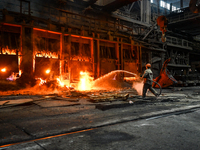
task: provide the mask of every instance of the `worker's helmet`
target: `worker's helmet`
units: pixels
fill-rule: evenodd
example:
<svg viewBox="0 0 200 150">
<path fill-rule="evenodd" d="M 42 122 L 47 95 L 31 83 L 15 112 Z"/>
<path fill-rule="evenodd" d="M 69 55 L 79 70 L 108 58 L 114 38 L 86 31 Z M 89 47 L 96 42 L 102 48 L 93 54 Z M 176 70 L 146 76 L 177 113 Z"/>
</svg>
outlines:
<svg viewBox="0 0 200 150">
<path fill-rule="evenodd" d="M 149 63 L 147 63 L 146 66 L 146 68 L 151 68 L 151 64 Z"/>
</svg>

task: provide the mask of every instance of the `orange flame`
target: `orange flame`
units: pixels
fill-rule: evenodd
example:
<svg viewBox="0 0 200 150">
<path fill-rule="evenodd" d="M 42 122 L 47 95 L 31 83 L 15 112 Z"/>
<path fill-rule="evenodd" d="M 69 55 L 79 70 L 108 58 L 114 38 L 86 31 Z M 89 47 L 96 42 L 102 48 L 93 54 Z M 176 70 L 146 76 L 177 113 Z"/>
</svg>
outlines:
<svg viewBox="0 0 200 150">
<path fill-rule="evenodd" d="M 40 80 L 39 86 L 44 85 L 42 84 L 46 83 L 46 80 L 44 80 L 40 78 L 35 78 L 38 80 Z"/>
<path fill-rule="evenodd" d="M 128 80 L 132 81 L 136 80 L 136 77 L 124 77 L 124 80 Z"/>
<path fill-rule="evenodd" d="M 19 76 L 21 76 L 22 72 L 22 70 L 19 70 Z"/>
<path fill-rule="evenodd" d="M 2 54 L 5 54 L 16 55 L 16 50 L 14 49 L 8 49 L 8 47 L 6 48 L 2 48 Z"/>
<path fill-rule="evenodd" d="M 54 52 L 40 51 L 39 52 L 35 52 L 36 57 L 41 57 L 54 58 L 58 59 L 58 54 Z"/>
<path fill-rule="evenodd" d="M 2 72 L 6 72 L 6 68 L 2 68 L 1 71 Z"/>
<path fill-rule="evenodd" d="M 64 87 L 65 83 L 64 85 L 64 81 L 63 83 L 58 77 L 57 80 L 59 84 L 59 86 Z"/>
<path fill-rule="evenodd" d="M 93 83 L 93 78 L 89 76 L 89 73 L 87 72 L 83 72 L 81 71 L 80 73 L 81 77 L 80 75 L 80 80 L 78 84 L 78 90 L 83 91 L 87 90 L 91 90 Z"/>
</svg>

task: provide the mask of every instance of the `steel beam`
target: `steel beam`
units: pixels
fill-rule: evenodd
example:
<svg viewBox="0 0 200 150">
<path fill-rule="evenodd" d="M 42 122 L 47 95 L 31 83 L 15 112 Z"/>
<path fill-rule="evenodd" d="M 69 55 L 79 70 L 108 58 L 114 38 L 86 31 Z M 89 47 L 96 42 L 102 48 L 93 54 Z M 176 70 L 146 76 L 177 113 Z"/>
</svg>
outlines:
<svg viewBox="0 0 200 150">
<path fill-rule="evenodd" d="M 110 3 L 109 3 L 103 7 L 103 10 L 108 12 L 112 12 L 122 7 L 123 6 L 130 4 L 136 1 L 139 1 L 137 0 L 116 0 L 114 1 Z"/>
<path fill-rule="evenodd" d="M 111 16 L 116 18 L 130 22 L 131 22 L 135 24 L 141 25 L 146 27 L 150 27 L 152 25 L 144 22 L 143 22 L 135 20 L 125 16 L 121 16 L 115 13 L 111 13 L 113 14 Z"/>
<path fill-rule="evenodd" d="M 145 40 L 148 35 L 152 32 L 154 28 L 157 24 L 156 22 L 151 28 L 149 32 L 148 32 L 142 40 Z"/>
</svg>

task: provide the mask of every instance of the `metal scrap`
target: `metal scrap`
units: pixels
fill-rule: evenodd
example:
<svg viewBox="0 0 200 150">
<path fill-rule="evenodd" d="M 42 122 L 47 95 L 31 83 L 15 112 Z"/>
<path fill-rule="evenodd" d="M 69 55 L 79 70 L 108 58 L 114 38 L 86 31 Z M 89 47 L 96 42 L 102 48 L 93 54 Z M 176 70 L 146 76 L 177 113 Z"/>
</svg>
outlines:
<svg viewBox="0 0 200 150">
<path fill-rule="evenodd" d="M 109 102 L 119 100 L 127 100 L 129 96 L 129 94 L 128 93 L 124 94 L 117 93 L 115 94 L 109 94 L 105 93 L 107 94 L 95 95 L 90 95 L 89 97 L 91 102 Z"/>
</svg>

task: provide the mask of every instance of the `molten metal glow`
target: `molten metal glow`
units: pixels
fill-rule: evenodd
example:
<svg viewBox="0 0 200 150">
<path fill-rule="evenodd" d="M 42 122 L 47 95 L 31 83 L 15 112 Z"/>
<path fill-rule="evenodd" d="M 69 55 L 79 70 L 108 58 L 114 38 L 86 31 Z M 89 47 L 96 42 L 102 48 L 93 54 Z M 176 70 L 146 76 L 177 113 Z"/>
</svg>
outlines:
<svg viewBox="0 0 200 150">
<path fill-rule="evenodd" d="M 86 73 L 81 71 L 80 74 L 80 75 L 84 75 Z"/>
<path fill-rule="evenodd" d="M 20 67 L 22 58 L 21 56 L 18 56 L 18 64 Z"/>
<path fill-rule="evenodd" d="M 59 84 L 59 86 L 64 87 L 64 82 L 62 82 L 58 77 L 57 80 Z"/>
<path fill-rule="evenodd" d="M 87 90 L 91 90 L 93 83 L 93 78 L 89 76 L 89 73 L 87 72 L 82 72 L 81 70 L 80 75 L 80 80 L 78 84 L 78 90 L 83 91 Z"/>
<path fill-rule="evenodd" d="M 46 72 L 46 74 L 49 74 L 50 73 L 50 69 L 47 69 Z"/>
<path fill-rule="evenodd" d="M 44 85 L 42 84 L 46 83 L 46 80 L 44 80 L 40 78 L 35 78 L 38 80 L 40 80 L 39 86 Z"/>
<path fill-rule="evenodd" d="M 17 73 L 12 72 L 12 74 L 7 78 L 6 79 L 10 81 L 14 81 L 20 77 L 17 77 Z"/>
<path fill-rule="evenodd" d="M 6 68 L 2 68 L 1 71 L 2 72 L 6 72 Z"/>
<path fill-rule="evenodd" d="M 2 54 L 16 55 L 16 50 L 15 49 L 11 50 L 7 48 L 9 47 L 5 48 L 2 48 Z"/>
<path fill-rule="evenodd" d="M 54 58 L 58 59 L 58 54 L 54 52 L 51 52 L 42 51 L 38 52 L 37 53 L 35 52 L 36 57 L 43 57 L 50 58 Z"/>
<path fill-rule="evenodd" d="M 136 80 L 136 77 L 124 77 L 125 80 L 130 80 L 131 81 Z"/>
<path fill-rule="evenodd" d="M 19 70 L 19 76 L 21 76 L 22 72 L 22 70 Z"/>
</svg>

